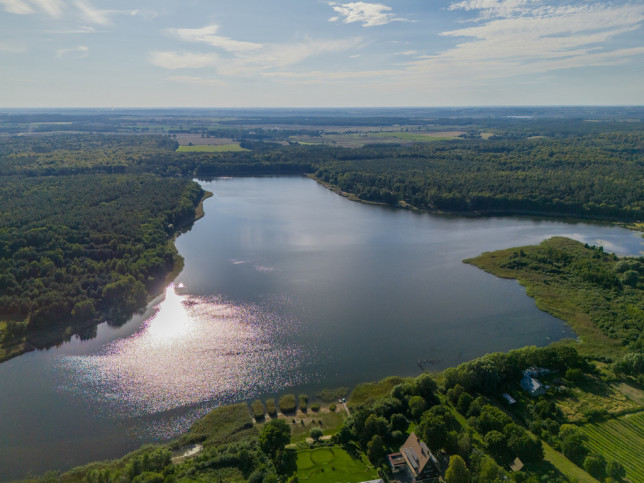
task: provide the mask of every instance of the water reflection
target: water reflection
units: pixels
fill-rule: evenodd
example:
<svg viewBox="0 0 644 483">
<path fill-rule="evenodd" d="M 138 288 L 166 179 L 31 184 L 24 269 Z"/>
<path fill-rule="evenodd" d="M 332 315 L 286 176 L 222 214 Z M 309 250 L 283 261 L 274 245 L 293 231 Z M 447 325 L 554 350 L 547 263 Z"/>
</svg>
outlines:
<svg viewBox="0 0 644 483">
<path fill-rule="evenodd" d="M 179 294 L 172 284 L 167 288 L 164 301 L 134 336 L 112 342 L 100 353 L 95 355 L 66 357 L 61 364 L 75 376 L 63 390 L 102 401 L 108 413 L 121 412 L 128 415 L 156 413 L 215 399 L 220 401 L 262 391 L 272 391 L 285 386 L 307 382 L 298 369 L 298 361 L 305 359 L 305 350 L 292 341 L 299 323 L 258 304 L 245 306 L 227 303 L 216 297 L 197 297 Z"/>
</svg>

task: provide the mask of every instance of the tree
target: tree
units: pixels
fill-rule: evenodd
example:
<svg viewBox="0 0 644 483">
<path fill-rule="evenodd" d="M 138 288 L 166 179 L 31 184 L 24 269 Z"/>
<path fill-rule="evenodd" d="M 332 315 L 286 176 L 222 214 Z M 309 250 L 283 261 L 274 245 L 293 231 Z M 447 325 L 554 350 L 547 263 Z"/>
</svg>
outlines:
<svg viewBox="0 0 644 483">
<path fill-rule="evenodd" d="M 390 416 L 390 427 L 392 431 L 397 431 L 405 432 L 409 426 L 409 421 L 403 414 L 397 413 Z"/>
<path fill-rule="evenodd" d="M 367 456 L 372 463 L 377 466 L 385 454 L 385 449 L 384 445 L 383 440 L 379 435 L 374 435 L 367 445 Z"/>
<path fill-rule="evenodd" d="M 484 438 L 488 451 L 496 460 L 502 464 L 506 464 L 511 460 L 509 451 L 508 450 L 508 441 L 504 434 L 496 430 L 492 430 L 487 433 Z"/>
<path fill-rule="evenodd" d="M 317 442 L 323 435 L 323 431 L 319 428 L 312 428 L 309 434 L 312 439 Z"/>
<path fill-rule="evenodd" d="M 559 432 L 559 439 L 561 442 L 561 450 L 566 457 L 575 462 L 581 462 L 586 454 L 587 450 L 584 445 L 586 438 L 585 434 L 580 431 L 577 427 L 567 424 L 563 424 Z"/>
<path fill-rule="evenodd" d="M 617 481 L 622 481 L 626 477 L 626 473 L 625 469 L 621 463 L 614 461 L 610 461 L 606 466 L 606 474 L 614 480 Z"/>
<path fill-rule="evenodd" d="M 286 445 L 290 443 L 291 428 L 285 420 L 281 419 L 274 419 L 265 424 L 260 433 L 258 440 L 260 448 L 262 451 L 274 459 L 278 452 L 282 451 Z"/>
<path fill-rule="evenodd" d="M 389 423 L 385 418 L 374 415 L 376 414 L 372 414 L 367 417 L 364 426 L 361 436 L 361 443 L 364 445 L 371 440 L 374 435 L 378 435 L 384 437 L 388 435 L 389 431 Z"/>
<path fill-rule="evenodd" d="M 413 396 L 409 399 L 409 403 L 408 403 L 411 415 L 414 420 L 418 420 L 422 415 L 424 411 L 426 406 L 426 402 L 424 398 L 420 396 Z"/>
<path fill-rule="evenodd" d="M 470 473 L 466 466 L 465 462 L 460 456 L 456 455 L 451 455 L 449 466 L 445 474 L 445 479 L 446 483 L 470 483 Z"/>
<path fill-rule="evenodd" d="M 606 474 L 606 462 L 603 456 L 599 454 L 595 453 L 590 453 L 584 460 L 583 466 L 586 471 L 593 476 L 601 481 L 605 478 Z"/>
<path fill-rule="evenodd" d="M 440 415 L 436 415 L 426 412 L 423 416 L 419 425 L 419 430 L 428 446 L 433 450 L 440 450 L 445 444 L 447 433 L 447 425 L 444 418 Z"/>
</svg>

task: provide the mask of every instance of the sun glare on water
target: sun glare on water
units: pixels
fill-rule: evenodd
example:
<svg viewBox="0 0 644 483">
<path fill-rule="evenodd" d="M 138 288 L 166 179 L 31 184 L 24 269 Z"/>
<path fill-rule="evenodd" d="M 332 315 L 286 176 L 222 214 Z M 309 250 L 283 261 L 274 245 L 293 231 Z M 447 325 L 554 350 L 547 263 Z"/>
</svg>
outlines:
<svg viewBox="0 0 644 483">
<path fill-rule="evenodd" d="M 201 297 L 177 294 L 173 284 L 166 289 L 165 298 L 151 317 L 143 324 L 138 332 L 126 338 L 113 341 L 97 354 L 66 357 L 60 364 L 69 375 L 67 384 L 60 388 L 99 402 L 99 406 L 109 414 L 125 412 L 128 416 L 154 413 L 205 402 L 227 402 L 247 398 L 259 393 L 276 391 L 283 387 L 303 382 L 298 368 L 306 352 L 288 336 L 296 331 L 299 323 L 273 310 L 256 305 L 243 306 L 227 303 L 216 297 Z"/>
<path fill-rule="evenodd" d="M 163 346 L 182 341 L 184 339 L 189 337 L 191 331 L 194 327 L 193 319 L 188 313 L 182 302 L 182 298 L 176 292 L 173 283 L 165 290 L 165 299 L 159 306 L 157 311 L 146 323 L 146 333 L 141 337 L 148 338 L 147 342 L 152 345 Z"/>
</svg>

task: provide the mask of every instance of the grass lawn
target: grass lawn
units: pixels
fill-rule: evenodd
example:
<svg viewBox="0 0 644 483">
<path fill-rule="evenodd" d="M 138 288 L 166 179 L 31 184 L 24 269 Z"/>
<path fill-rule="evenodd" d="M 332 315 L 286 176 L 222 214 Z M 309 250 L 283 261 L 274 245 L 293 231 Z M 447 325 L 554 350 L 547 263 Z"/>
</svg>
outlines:
<svg viewBox="0 0 644 483">
<path fill-rule="evenodd" d="M 543 440 L 544 460 L 548 462 L 558 469 L 562 474 L 572 481 L 595 483 L 600 483 L 581 468 L 577 466 L 560 453 L 555 450 L 544 441 Z"/>
<path fill-rule="evenodd" d="M 324 435 L 330 435 L 334 434 L 343 422 L 346 416 L 346 412 L 339 407 L 336 412 L 331 412 L 321 411 L 318 413 L 311 413 L 303 414 L 299 411 L 295 417 L 285 418 L 291 426 L 291 441 L 295 443 L 305 441 L 309 434 L 311 429 L 316 427 L 323 430 Z M 294 418 L 296 423 L 292 424 Z M 318 421 L 322 421 L 321 425 Z"/>
<path fill-rule="evenodd" d="M 330 481 L 357 482 L 375 479 L 379 476 L 363 455 L 356 459 L 339 446 L 331 446 L 298 451 L 297 456 L 297 474 L 300 481 L 325 483 Z"/>
<path fill-rule="evenodd" d="M 179 146 L 176 152 L 232 152 L 247 151 L 247 149 L 243 148 L 238 144 L 211 145 L 203 145 L 183 146 Z"/>
</svg>

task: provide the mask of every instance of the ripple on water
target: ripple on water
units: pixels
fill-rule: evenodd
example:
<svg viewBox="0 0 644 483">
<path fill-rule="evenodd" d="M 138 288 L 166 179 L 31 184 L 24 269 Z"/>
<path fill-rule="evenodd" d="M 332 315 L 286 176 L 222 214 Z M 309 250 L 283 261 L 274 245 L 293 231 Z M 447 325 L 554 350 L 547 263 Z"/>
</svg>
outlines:
<svg viewBox="0 0 644 483">
<path fill-rule="evenodd" d="M 312 355 L 294 340 L 294 335 L 299 329 L 299 322 L 276 311 L 274 306 L 269 308 L 258 305 L 235 305 L 214 297 L 199 297 L 177 294 L 173 285 L 166 290 L 166 298 L 138 332 L 127 338 L 112 342 L 96 355 L 65 357 L 61 363 L 70 375 L 67 385 L 61 388 L 101 403 L 97 409 L 131 416 L 156 413 L 215 400 L 220 401 L 251 397 L 256 394 L 279 391 L 283 387 L 307 382 L 298 367 Z"/>
</svg>

